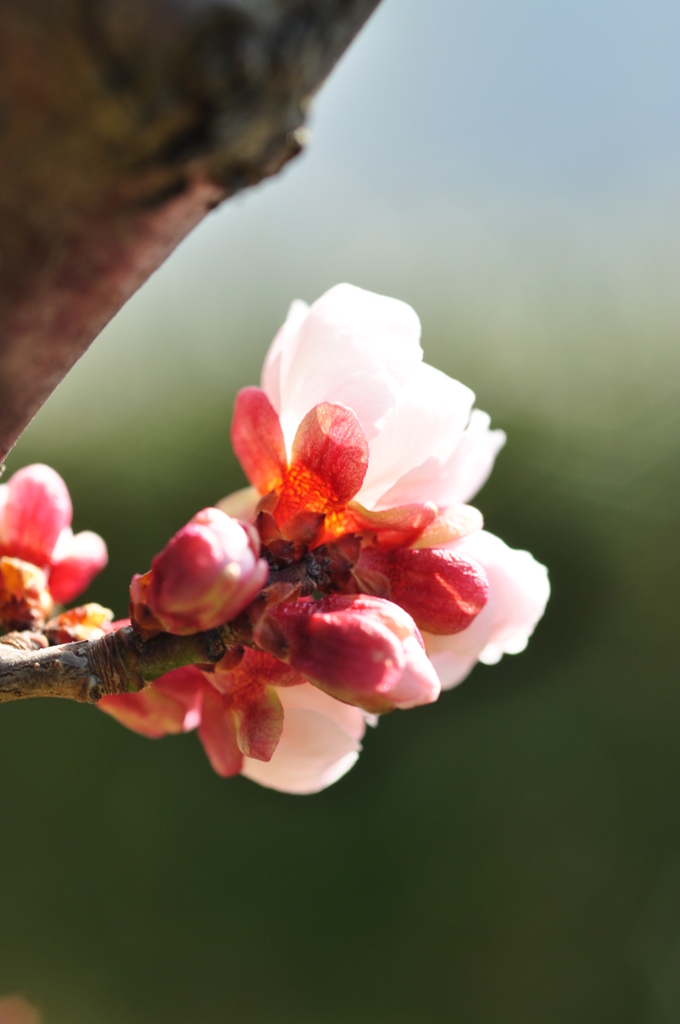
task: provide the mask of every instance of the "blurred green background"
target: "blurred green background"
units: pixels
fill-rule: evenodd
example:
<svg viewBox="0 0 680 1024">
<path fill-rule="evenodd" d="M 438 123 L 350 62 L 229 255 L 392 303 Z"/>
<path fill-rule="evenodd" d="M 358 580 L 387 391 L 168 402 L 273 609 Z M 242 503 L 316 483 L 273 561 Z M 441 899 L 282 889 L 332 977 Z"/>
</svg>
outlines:
<svg viewBox="0 0 680 1024">
<path fill-rule="evenodd" d="M 313 798 L 288 797 L 213 775 L 194 735 L 151 742 L 127 732 L 95 709 L 40 701 L 4 706 L 0 715 L 0 992 L 21 991 L 41 1006 L 48 1024 L 575 1024 L 669 1024 L 680 1021 L 680 717 L 679 652 L 680 170 L 680 10 L 669 2 L 503 3 L 497 0 L 386 0 L 318 99 L 311 150 L 282 176 L 213 213 L 118 316 L 46 406 L 10 458 L 9 470 L 38 459 L 55 465 L 72 488 L 76 528 L 96 528 L 109 542 L 112 563 L 87 595 L 125 614 L 127 582 L 193 513 L 243 483 L 227 439 L 235 389 L 257 380 L 262 357 L 293 296 L 312 300 L 340 279 L 407 300 L 421 314 L 426 359 L 469 384 L 510 440 L 478 502 L 491 530 L 550 566 L 554 598 L 526 653 L 483 668 L 433 707 L 389 716 L 368 736 L 358 766 L 335 787 Z"/>
</svg>

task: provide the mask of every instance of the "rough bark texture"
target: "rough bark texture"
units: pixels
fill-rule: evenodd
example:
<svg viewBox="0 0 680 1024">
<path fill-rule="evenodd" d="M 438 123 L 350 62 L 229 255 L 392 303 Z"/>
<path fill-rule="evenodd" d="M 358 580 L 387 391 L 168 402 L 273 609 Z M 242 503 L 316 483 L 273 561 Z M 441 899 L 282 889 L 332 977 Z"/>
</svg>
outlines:
<svg viewBox="0 0 680 1024">
<path fill-rule="evenodd" d="M 312 594 L 322 583 L 331 584 L 331 579 L 325 576 L 328 560 L 320 547 L 296 565 L 270 572 L 267 586 L 255 601 L 234 619 L 212 630 L 183 636 L 163 632 L 146 639 L 129 625 L 95 639 L 48 646 L 56 638 L 48 626 L 44 631 L 19 630 L 0 635 L 0 703 L 34 697 L 59 697 L 95 704 L 102 696 L 138 691 L 169 671 L 189 665 L 210 666 L 221 660 L 231 647 L 232 653 L 245 647 L 258 648 L 252 633 L 265 608 L 272 602 Z"/>
<path fill-rule="evenodd" d="M 0 17 L 0 463 L 43 402 L 116 311 L 208 211 L 228 196 L 276 172 L 302 148 L 305 110 L 310 98 L 380 0 L 3 0 Z"/>
<path fill-rule="evenodd" d="M 23 649 L 0 642 L 0 702 L 36 697 L 62 697 L 80 702 L 95 703 L 104 695 L 139 691 L 155 679 L 174 669 L 193 664 L 209 665 L 218 662 L 231 644 L 240 639 L 229 625 L 208 632 L 181 637 L 164 633 L 143 643 L 128 626 L 97 639 L 32 650 Z"/>
</svg>

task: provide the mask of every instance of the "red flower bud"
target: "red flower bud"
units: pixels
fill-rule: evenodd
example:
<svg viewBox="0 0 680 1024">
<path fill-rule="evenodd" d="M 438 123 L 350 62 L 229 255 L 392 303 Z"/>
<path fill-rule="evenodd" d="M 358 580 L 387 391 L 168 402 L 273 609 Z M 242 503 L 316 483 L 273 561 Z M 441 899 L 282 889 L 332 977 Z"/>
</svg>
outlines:
<svg viewBox="0 0 680 1024">
<path fill-rule="evenodd" d="M 255 532 L 215 508 L 208 508 L 200 512 L 172 538 L 164 550 L 153 559 L 143 600 L 162 630 L 181 635 L 198 632 L 213 628 L 232 619 L 250 603 L 265 584 L 269 569 L 265 560 L 259 558 L 259 541 Z M 139 595 L 133 585 L 131 593 L 134 616 L 139 622 L 136 606 Z"/>
<path fill-rule="evenodd" d="M 433 634 L 450 635 L 459 632 L 468 626 L 488 601 L 488 583 L 485 572 L 481 565 L 470 558 L 458 556 L 450 550 L 436 548 L 383 550 L 375 547 L 367 547 L 362 550 L 355 574 L 362 591 L 386 597 L 403 608 L 413 617 L 419 628 Z"/>
<path fill-rule="evenodd" d="M 438 678 L 425 654 L 422 639 L 415 624 L 408 614 L 392 603 L 375 597 L 334 595 L 316 601 L 307 599 L 274 605 L 267 609 L 255 632 L 255 639 L 260 647 L 284 661 L 332 697 L 370 712 L 383 713 L 396 707 L 407 708 L 436 701 L 440 690 Z"/>
</svg>

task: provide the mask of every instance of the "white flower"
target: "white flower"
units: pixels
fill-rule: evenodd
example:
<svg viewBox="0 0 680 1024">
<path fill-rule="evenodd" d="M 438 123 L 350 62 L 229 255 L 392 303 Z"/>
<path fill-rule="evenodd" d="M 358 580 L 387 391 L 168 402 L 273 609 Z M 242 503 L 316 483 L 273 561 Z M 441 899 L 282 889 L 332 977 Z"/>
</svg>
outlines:
<svg viewBox="0 0 680 1024">
<path fill-rule="evenodd" d="M 488 414 L 473 408 L 474 394 L 463 385 L 422 362 L 419 318 L 408 304 L 343 284 L 333 287 L 310 307 L 298 300 L 293 303 L 287 319 L 270 348 L 263 370 L 262 386 L 280 417 L 288 452 L 299 422 L 315 404 L 326 401 L 343 403 L 356 413 L 368 438 L 370 453 L 368 472 L 356 500 L 371 509 L 431 501 L 444 508 L 469 501 L 485 483 L 506 437 L 502 430 L 491 430 Z M 490 595 L 488 605 L 467 629 L 451 637 L 427 637 L 427 648 L 445 686 L 451 686 L 466 676 L 478 659 L 491 665 L 504 654 L 522 651 L 545 607 L 549 594 L 547 572 L 528 552 L 514 551 L 487 531 L 479 531 L 456 545 L 480 562 L 489 576 Z"/>
<path fill-rule="evenodd" d="M 502 540 L 479 528 L 481 517 L 473 510 L 460 509 L 485 483 L 506 437 L 502 430 L 491 430 L 489 415 L 473 408 L 474 395 L 470 389 L 423 362 L 418 317 L 409 305 L 343 283 L 329 290 L 310 307 L 296 300 L 265 358 L 261 386 L 279 417 L 289 460 L 297 428 L 313 407 L 325 402 L 343 405 L 355 412 L 369 444 L 368 468 L 355 501 L 374 512 L 405 505 L 435 504 L 440 512 L 451 510 L 413 545 L 444 544 L 441 523 L 455 522 L 474 532 L 445 546 L 481 565 L 488 579 L 489 600 L 467 628 L 450 636 L 423 634 L 427 653 L 445 689 L 461 681 L 479 660 L 493 665 L 505 654 L 522 651 L 543 613 L 550 593 L 547 572 L 528 552 L 512 550 Z M 279 690 L 285 713 L 282 739 L 270 762 L 247 760 L 242 773 L 261 784 L 289 792 L 316 792 L 340 778 L 356 761 L 365 727 L 363 712 L 335 700 L 310 685 Z M 219 503 L 224 512 L 252 520 L 260 494 L 248 487 Z"/>
<path fill-rule="evenodd" d="M 489 431 L 489 417 L 478 411 L 470 415 L 475 396 L 470 389 L 425 363 L 420 342 L 420 322 L 414 310 L 404 302 L 374 294 L 347 284 L 335 285 L 310 307 L 298 300 L 292 304 L 289 315 L 270 348 L 263 368 L 262 386 L 280 418 L 289 455 L 296 429 L 306 414 L 320 402 L 337 402 L 352 409 L 363 427 L 370 449 L 368 472 L 356 500 L 371 509 L 431 500 L 443 507 L 466 501 L 483 485 L 491 470 L 495 456 L 506 439 L 502 431 Z"/>
</svg>

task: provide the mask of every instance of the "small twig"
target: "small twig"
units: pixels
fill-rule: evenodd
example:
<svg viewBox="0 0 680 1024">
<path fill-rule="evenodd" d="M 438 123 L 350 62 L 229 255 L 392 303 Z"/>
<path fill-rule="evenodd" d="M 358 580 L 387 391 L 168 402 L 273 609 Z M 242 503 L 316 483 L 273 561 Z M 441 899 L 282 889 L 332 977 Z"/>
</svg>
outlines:
<svg viewBox="0 0 680 1024">
<path fill-rule="evenodd" d="M 145 641 L 129 626 L 95 639 L 45 647 L 48 641 L 44 634 L 27 631 L 7 633 L 0 640 L 0 702 L 35 697 L 61 697 L 85 703 L 96 703 L 102 696 L 137 692 L 167 672 L 189 665 L 212 666 L 223 658 L 231 646 L 253 646 L 253 627 L 263 609 L 270 601 L 290 598 L 292 591 L 301 596 L 336 590 L 331 564 L 340 565 L 338 554 L 325 545 L 308 553 L 297 563 L 270 570 L 268 583 L 260 596 L 243 612 L 230 622 L 210 631 L 183 636 L 162 633 Z M 340 576 L 351 568 L 353 563 L 346 555 L 342 560 Z"/>
<path fill-rule="evenodd" d="M 39 650 L 20 650 L 5 644 L 0 644 L 0 702 L 33 697 L 59 697 L 94 704 L 104 695 L 139 691 L 146 685 L 173 669 L 193 664 L 215 664 L 224 656 L 229 646 L 248 641 L 246 636 L 240 636 L 238 627 L 232 623 L 207 632 L 185 636 L 162 634 L 148 641 L 142 641 L 129 626 L 95 640 L 75 642 Z"/>
</svg>

